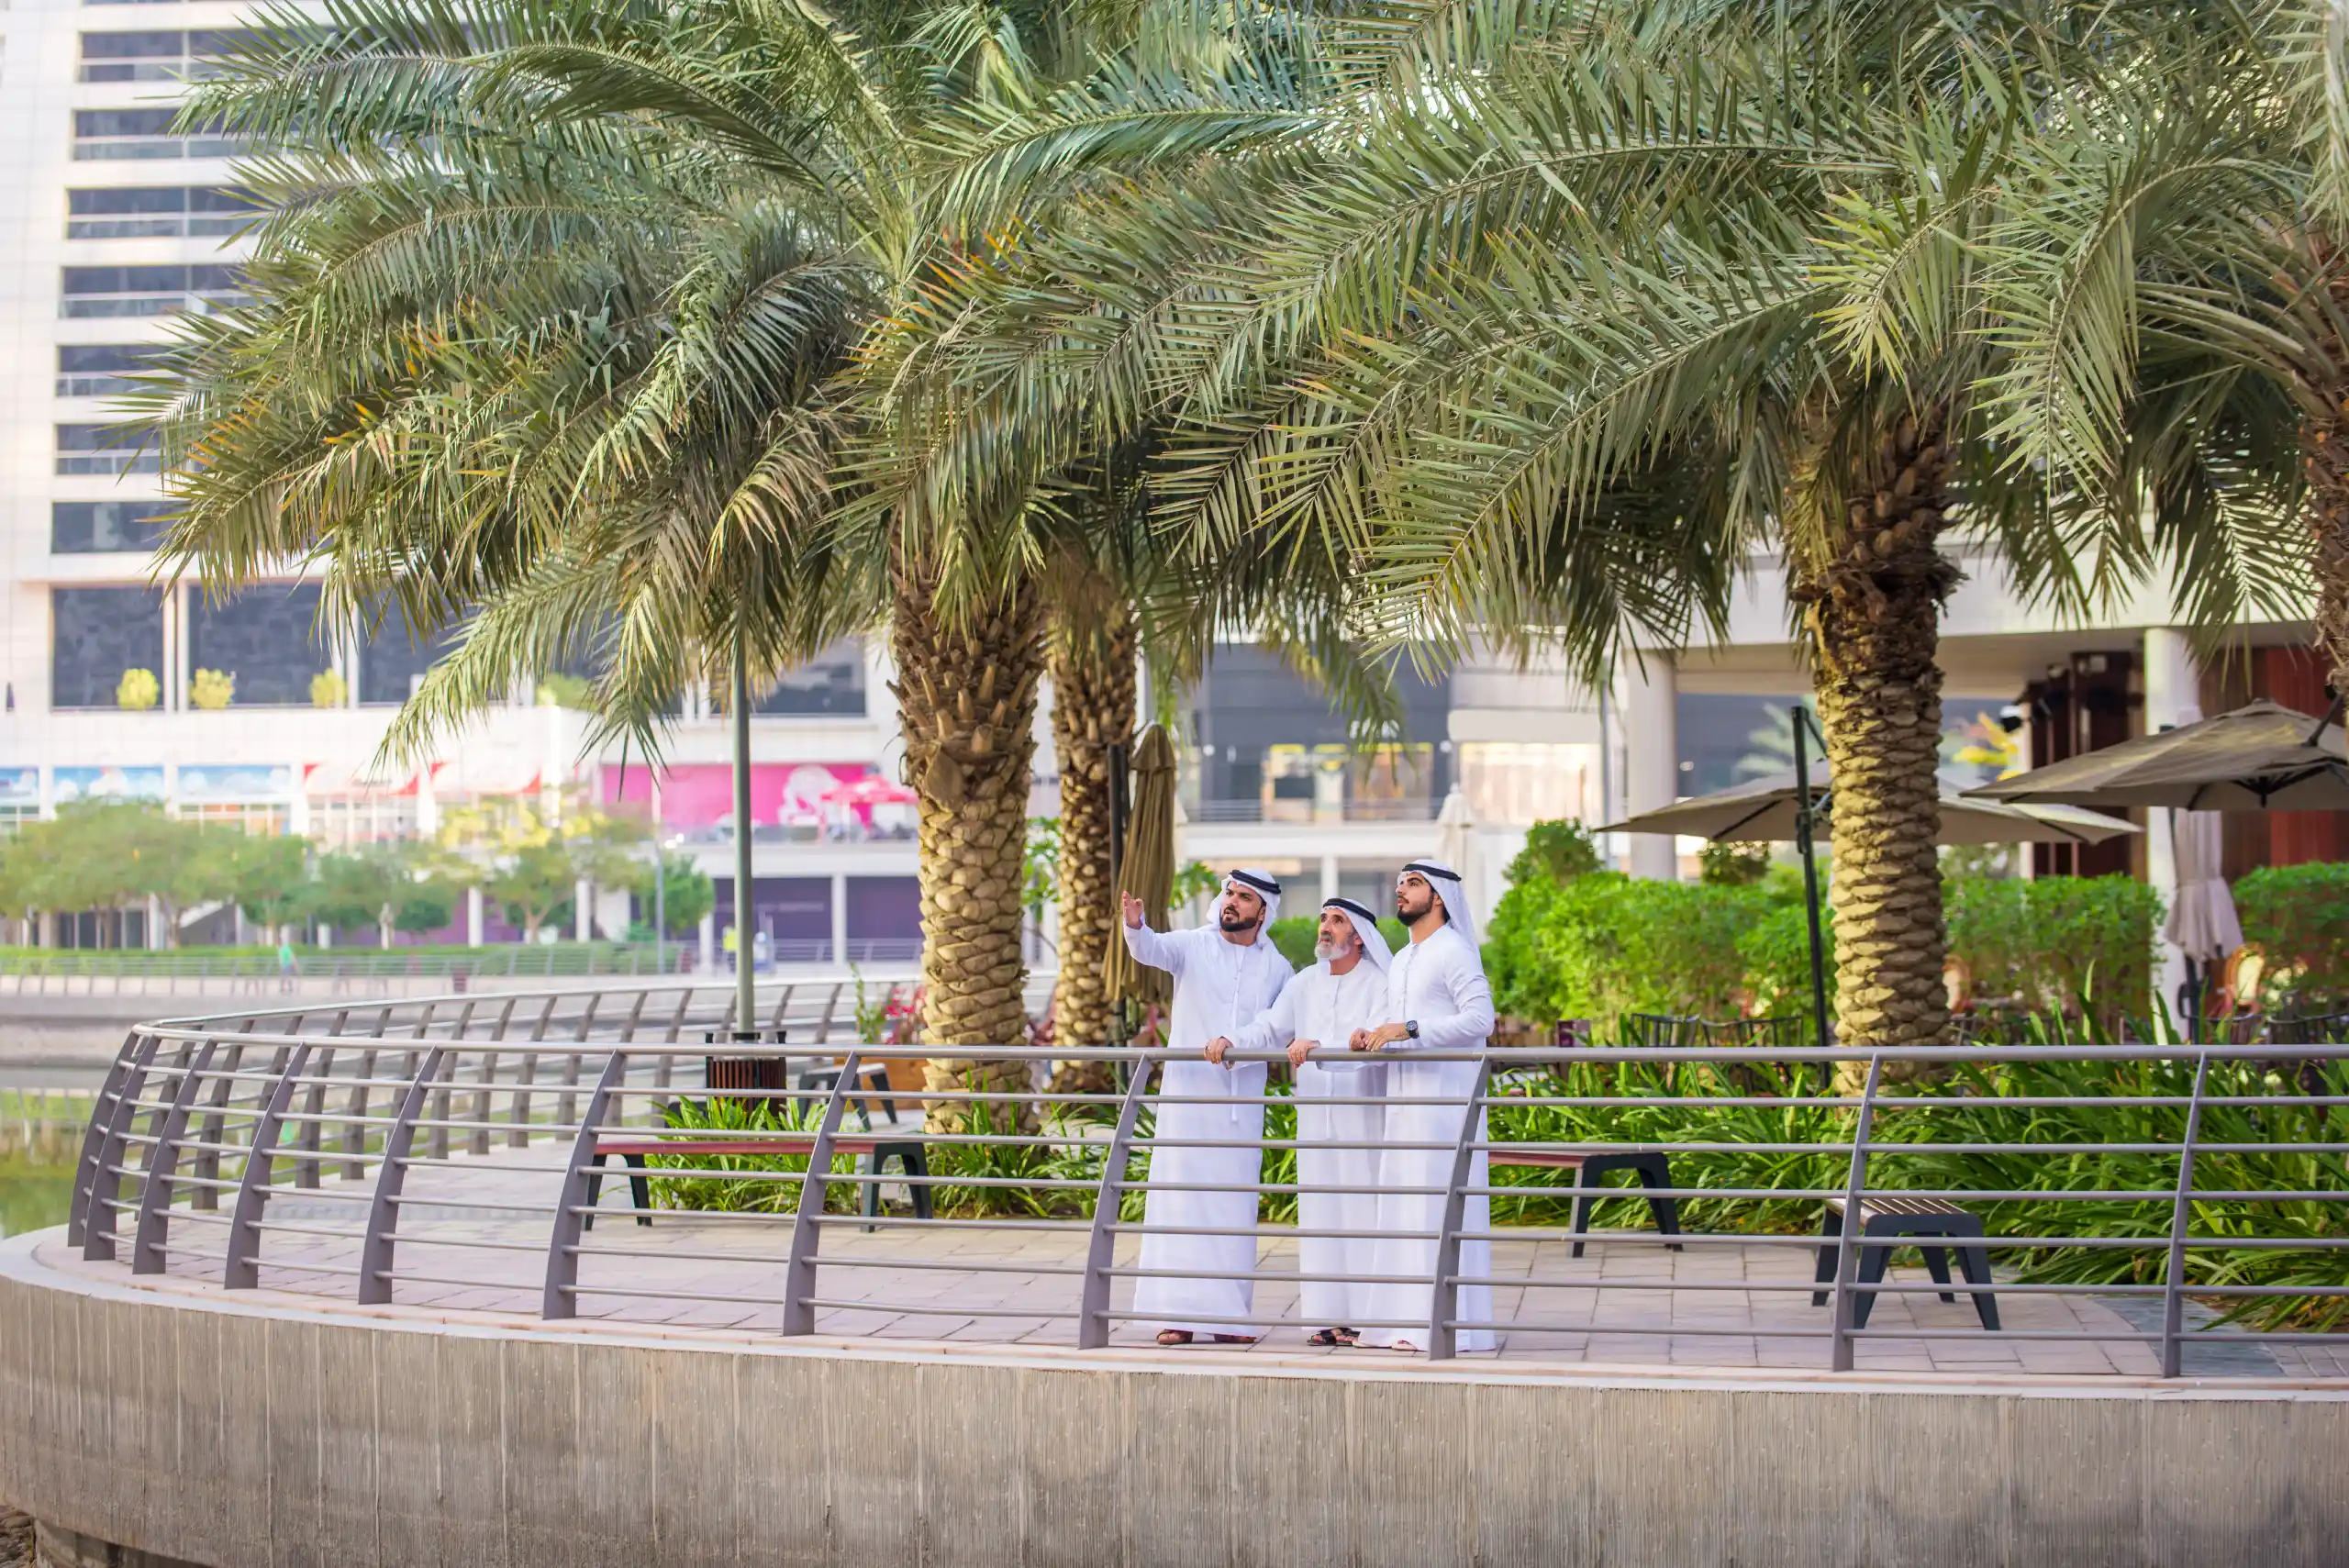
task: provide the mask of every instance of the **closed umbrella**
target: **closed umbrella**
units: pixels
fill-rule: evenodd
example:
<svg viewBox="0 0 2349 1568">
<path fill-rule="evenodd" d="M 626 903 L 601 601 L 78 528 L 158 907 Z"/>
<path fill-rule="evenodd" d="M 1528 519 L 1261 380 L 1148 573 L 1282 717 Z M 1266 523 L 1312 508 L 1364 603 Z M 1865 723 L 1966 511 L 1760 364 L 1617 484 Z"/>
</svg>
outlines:
<svg viewBox="0 0 2349 1568">
<path fill-rule="evenodd" d="M 1143 730 L 1133 745 L 1130 768 L 1133 806 L 1119 861 L 1117 883 L 1120 895 L 1130 894 L 1143 905 L 1147 923 L 1154 929 L 1166 930 L 1174 874 L 1175 762 L 1174 748 L 1163 726 L 1152 724 Z M 1171 996 L 1171 978 L 1165 972 L 1136 963 L 1122 940 L 1121 923 L 1111 930 L 1103 962 L 1105 990 L 1109 1001 L 1163 1006 Z"/>
<path fill-rule="evenodd" d="M 1464 889 L 1472 904 L 1476 902 L 1476 891 L 1480 884 L 1475 851 L 1475 817 L 1463 793 L 1455 788 L 1447 793 L 1437 817 L 1437 860 L 1460 871 L 1464 883 Z"/>
<path fill-rule="evenodd" d="M 2221 873 L 2222 826 L 2218 812 L 2176 810 L 2170 817 L 2176 879 L 2176 900 L 2165 929 L 2165 936 L 2178 948 L 2186 962 L 2187 974 L 2179 997 L 2191 1040 L 2200 1040 L 2204 997 L 2210 973 L 2243 944 L 2243 934 L 2232 895 Z"/>
</svg>

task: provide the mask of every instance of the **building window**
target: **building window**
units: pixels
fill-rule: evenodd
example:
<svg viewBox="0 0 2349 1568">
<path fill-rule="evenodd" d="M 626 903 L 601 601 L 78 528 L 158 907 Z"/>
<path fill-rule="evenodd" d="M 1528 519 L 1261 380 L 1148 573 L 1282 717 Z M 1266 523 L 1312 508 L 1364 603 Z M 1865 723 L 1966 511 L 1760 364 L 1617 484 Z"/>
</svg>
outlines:
<svg viewBox="0 0 2349 1568">
<path fill-rule="evenodd" d="M 124 674 L 134 668 L 159 674 L 164 665 L 161 595 L 145 587 L 52 588 L 52 664 L 51 706 L 58 708 L 115 708 Z"/>
<path fill-rule="evenodd" d="M 217 73 L 217 59 L 239 49 L 248 35 L 233 29 L 184 31 L 92 32 L 81 34 L 80 80 L 86 83 L 196 80 Z"/>
<path fill-rule="evenodd" d="M 834 962 L 830 951 L 831 919 L 831 884 L 829 878 L 753 877 L 751 894 L 754 959 L 759 962 L 813 963 Z M 715 878 L 716 928 L 721 940 L 733 925 L 733 881 Z"/>
<path fill-rule="evenodd" d="M 1597 752 L 1596 746 L 1546 742 L 1462 742 L 1457 749 L 1459 785 L 1475 819 L 1481 824 L 1529 827 L 1537 822 L 1579 817 L 1585 814 Z"/>
<path fill-rule="evenodd" d="M 247 304 L 240 269 L 227 265 L 69 266 L 61 270 L 61 315 L 67 318 L 150 317 L 188 312 L 205 314 Z"/>
<path fill-rule="evenodd" d="M 415 639 L 396 611 L 386 611 L 383 624 L 359 651 L 358 700 L 362 705 L 396 705 L 406 701 L 429 669 L 453 647 L 456 639 L 453 631 L 422 642 Z"/>
<path fill-rule="evenodd" d="M 234 157 L 245 150 L 241 139 L 224 135 L 218 127 L 196 128 L 192 134 L 176 133 L 177 107 L 74 110 L 72 158 L 78 161 L 108 160 L 147 160 Z"/>
<path fill-rule="evenodd" d="M 136 392 L 139 385 L 129 377 L 146 367 L 154 346 L 142 344 L 60 345 L 55 395 L 61 397 L 104 397 Z"/>
<path fill-rule="evenodd" d="M 753 714 L 766 715 L 862 717 L 865 715 L 864 665 L 861 647 L 854 639 L 843 639 L 829 646 L 806 665 L 785 673 L 774 688 L 752 704 Z"/>
<path fill-rule="evenodd" d="M 886 876 L 847 877 L 845 912 L 848 962 L 903 962 L 918 959 L 923 950 L 919 885 L 917 878 Z"/>
<path fill-rule="evenodd" d="M 66 238 L 77 239 L 229 236 L 239 232 L 260 208 L 250 195 L 234 186 L 140 186 L 70 189 Z"/>
<path fill-rule="evenodd" d="M 188 628 L 189 672 L 217 671 L 234 679 L 233 706 L 309 706 L 313 678 L 331 666 L 331 658 L 319 642 L 316 625 L 320 595 L 316 584 L 256 588 L 225 603 L 212 603 L 200 596 L 191 598 Z"/>
<path fill-rule="evenodd" d="M 207 825 L 236 828 L 253 836 L 282 836 L 288 830 L 289 808 L 282 804 L 239 802 L 181 803 L 177 814 L 182 820 L 201 822 Z"/>
<path fill-rule="evenodd" d="M 161 457 L 151 441 L 139 432 L 125 430 L 119 424 L 60 424 L 55 427 L 56 447 L 55 472 L 60 474 L 86 474 L 161 473 Z"/>
<path fill-rule="evenodd" d="M 153 550 L 162 537 L 170 509 L 161 502 L 53 502 L 51 553 L 67 554 L 143 551 Z"/>
</svg>

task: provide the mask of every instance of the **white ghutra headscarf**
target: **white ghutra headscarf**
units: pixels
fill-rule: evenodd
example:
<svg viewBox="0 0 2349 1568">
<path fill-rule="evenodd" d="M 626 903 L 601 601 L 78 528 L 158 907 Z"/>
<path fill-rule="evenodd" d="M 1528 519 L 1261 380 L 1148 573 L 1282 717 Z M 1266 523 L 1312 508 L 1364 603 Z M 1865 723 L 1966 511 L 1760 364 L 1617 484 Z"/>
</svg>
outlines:
<svg viewBox="0 0 2349 1568">
<path fill-rule="evenodd" d="M 1283 886 L 1270 873 L 1260 868 L 1239 868 L 1227 872 L 1222 890 L 1228 893 L 1237 886 L 1257 895 L 1264 903 L 1264 912 L 1252 945 L 1271 946 L 1270 928 L 1278 917 Z M 1219 924 L 1219 911 L 1216 920 Z"/>
<path fill-rule="evenodd" d="M 1458 872 L 1437 861 L 1419 860 L 1408 863 L 1397 875 L 1398 891 L 1404 877 L 1415 873 L 1424 878 L 1441 899 L 1450 925 L 1475 948 L 1478 945 L 1473 913 L 1462 876 Z"/>
<path fill-rule="evenodd" d="M 1334 896 L 1325 899 L 1321 906 L 1324 910 L 1335 909 L 1345 915 L 1359 937 L 1364 957 L 1382 973 L 1387 971 L 1392 956 L 1383 933 L 1378 929 L 1375 917 L 1366 906 L 1352 899 L 1341 896 Z"/>
</svg>

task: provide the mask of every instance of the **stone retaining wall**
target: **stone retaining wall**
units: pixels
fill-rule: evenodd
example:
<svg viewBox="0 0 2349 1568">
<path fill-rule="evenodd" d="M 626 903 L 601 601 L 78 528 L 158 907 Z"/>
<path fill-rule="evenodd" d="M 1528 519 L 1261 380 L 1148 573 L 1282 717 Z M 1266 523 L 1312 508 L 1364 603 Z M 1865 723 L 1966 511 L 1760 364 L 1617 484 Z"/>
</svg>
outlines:
<svg viewBox="0 0 2349 1568">
<path fill-rule="evenodd" d="M 41 1266 L 25 1237 L 0 1244 L 0 1496 L 58 1529 L 214 1567 L 647 1568 L 656 1564 L 1479 1564 L 1684 1568 L 1738 1565 L 2210 1564 L 2287 1568 L 2340 1562 L 2349 1533 L 2349 1392 L 2144 1385 L 1988 1387 L 1862 1380 L 1605 1376 L 1466 1364 L 1445 1372 L 1365 1361 L 1242 1366 L 1139 1353 L 952 1353 L 812 1341 L 745 1345 L 448 1324 L 145 1291 Z"/>
</svg>

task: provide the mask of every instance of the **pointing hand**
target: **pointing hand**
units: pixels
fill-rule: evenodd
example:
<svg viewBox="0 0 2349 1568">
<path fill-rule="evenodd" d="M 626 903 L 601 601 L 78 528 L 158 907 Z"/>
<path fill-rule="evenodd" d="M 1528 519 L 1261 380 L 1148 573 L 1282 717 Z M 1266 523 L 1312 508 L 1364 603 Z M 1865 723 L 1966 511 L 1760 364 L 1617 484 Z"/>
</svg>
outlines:
<svg viewBox="0 0 2349 1568">
<path fill-rule="evenodd" d="M 1130 929 L 1140 929 L 1144 924 L 1144 906 L 1139 899 L 1130 893 L 1120 893 L 1123 923 Z"/>
</svg>

